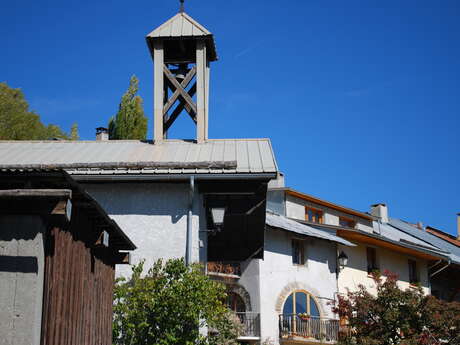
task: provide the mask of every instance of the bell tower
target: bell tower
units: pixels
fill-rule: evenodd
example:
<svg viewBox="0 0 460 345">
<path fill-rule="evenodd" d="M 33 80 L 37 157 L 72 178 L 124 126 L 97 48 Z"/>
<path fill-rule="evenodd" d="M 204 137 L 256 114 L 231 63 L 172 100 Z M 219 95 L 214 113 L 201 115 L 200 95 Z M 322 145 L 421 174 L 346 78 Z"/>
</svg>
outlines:
<svg viewBox="0 0 460 345">
<path fill-rule="evenodd" d="M 167 138 L 168 131 L 178 116 L 186 112 L 196 124 L 196 143 L 204 143 L 208 138 L 208 114 L 210 62 L 218 60 L 213 35 L 205 28 L 184 12 L 183 7 L 183 1 L 181 1 L 181 8 L 179 13 L 154 30 L 145 37 L 154 62 L 154 143 L 158 144 Z"/>
</svg>

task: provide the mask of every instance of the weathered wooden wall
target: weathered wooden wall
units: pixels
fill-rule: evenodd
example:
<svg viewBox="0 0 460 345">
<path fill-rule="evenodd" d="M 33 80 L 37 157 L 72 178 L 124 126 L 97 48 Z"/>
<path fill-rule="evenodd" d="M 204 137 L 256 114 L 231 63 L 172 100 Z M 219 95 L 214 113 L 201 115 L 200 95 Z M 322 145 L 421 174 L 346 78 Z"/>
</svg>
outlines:
<svg viewBox="0 0 460 345">
<path fill-rule="evenodd" d="M 112 345 L 112 300 L 114 277 L 114 264 L 110 261 L 111 255 L 106 248 L 97 249 L 92 248 L 97 235 L 84 209 L 74 208 L 70 229 L 52 228 L 46 241 L 45 274 L 41 345 Z"/>
</svg>

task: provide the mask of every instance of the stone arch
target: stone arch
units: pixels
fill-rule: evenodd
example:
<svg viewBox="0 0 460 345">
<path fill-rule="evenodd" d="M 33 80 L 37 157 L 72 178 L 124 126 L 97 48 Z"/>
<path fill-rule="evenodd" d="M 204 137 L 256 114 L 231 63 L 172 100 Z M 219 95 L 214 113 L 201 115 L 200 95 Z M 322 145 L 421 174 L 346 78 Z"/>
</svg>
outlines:
<svg viewBox="0 0 460 345">
<path fill-rule="evenodd" d="M 325 311 L 322 302 L 318 299 L 319 293 L 316 289 L 299 282 L 291 282 L 284 287 L 278 296 L 276 301 L 275 308 L 277 314 L 282 314 L 284 303 L 290 294 L 296 291 L 304 291 L 308 293 L 312 296 L 318 307 L 321 316 L 325 315 Z"/>
<path fill-rule="evenodd" d="M 252 307 L 250 295 L 244 287 L 238 284 L 233 284 L 228 286 L 228 292 L 230 293 L 234 293 L 241 297 L 245 305 L 246 311 L 248 312 L 252 311 Z"/>
</svg>

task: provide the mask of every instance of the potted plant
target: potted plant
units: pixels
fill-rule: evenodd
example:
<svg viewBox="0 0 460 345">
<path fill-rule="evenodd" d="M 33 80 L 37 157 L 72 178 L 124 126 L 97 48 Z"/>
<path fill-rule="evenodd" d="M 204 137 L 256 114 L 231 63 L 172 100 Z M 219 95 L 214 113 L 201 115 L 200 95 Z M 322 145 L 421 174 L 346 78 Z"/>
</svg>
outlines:
<svg viewBox="0 0 460 345">
<path fill-rule="evenodd" d="M 300 319 L 306 321 L 310 319 L 310 315 L 309 314 L 305 312 L 306 313 L 299 313 L 298 316 Z"/>
</svg>

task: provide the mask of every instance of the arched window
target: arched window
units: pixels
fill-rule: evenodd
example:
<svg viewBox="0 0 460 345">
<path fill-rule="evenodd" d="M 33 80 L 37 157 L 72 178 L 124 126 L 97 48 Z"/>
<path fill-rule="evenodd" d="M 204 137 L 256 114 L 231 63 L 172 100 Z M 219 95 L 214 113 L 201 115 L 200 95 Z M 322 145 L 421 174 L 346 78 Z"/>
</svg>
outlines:
<svg viewBox="0 0 460 345">
<path fill-rule="evenodd" d="M 308 292 L 304 291 L 296 291 L 289 295 L 284 304 L 283 309 L 283 314 L 286 315 L 295 314 L 306 313 L 314 317 L 320 317 L 320 313 L 319 308 L 316 302 L 312 296 Z"/>
<path fill-rule="evenodd" d="M 246 311 L 246 307 L 244 302 L 241 296 L 236 293 L 232 292 L 228 294 L 227 299 L 227 306 L 233 311 L 238 313 Z"/>
</svg>

